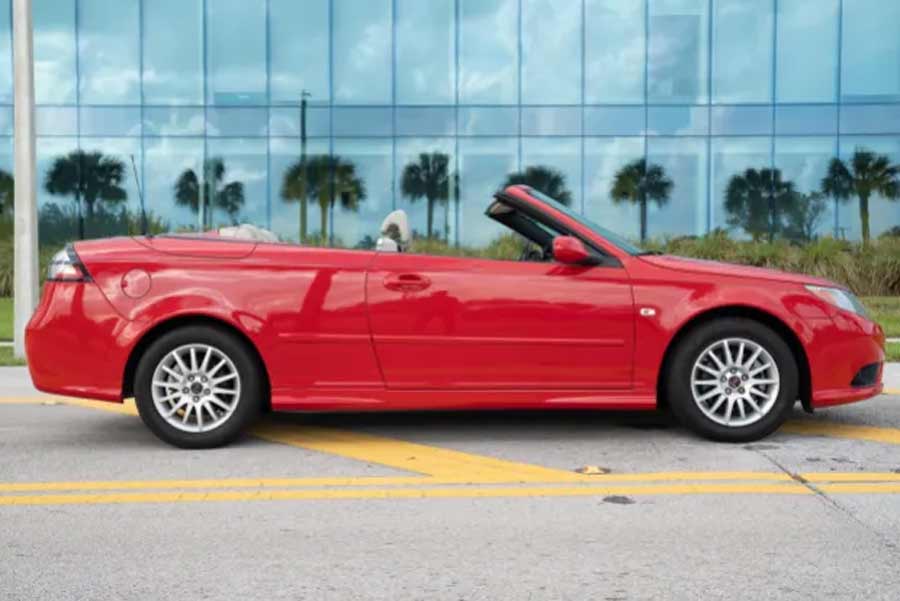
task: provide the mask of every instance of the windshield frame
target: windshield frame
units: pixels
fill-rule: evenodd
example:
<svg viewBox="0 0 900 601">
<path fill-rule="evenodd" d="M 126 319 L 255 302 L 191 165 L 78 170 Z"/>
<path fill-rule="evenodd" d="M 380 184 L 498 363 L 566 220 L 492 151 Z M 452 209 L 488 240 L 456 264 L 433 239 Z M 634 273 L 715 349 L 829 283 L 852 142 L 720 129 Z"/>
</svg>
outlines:
<svg viewBox="0 0 900 601">
<path fill-rule="evenodd" d="M 534 198 L 548 205 L 606 240 L 624 252 L 632 256 L 637 256 L 649 254 L 649 252 L 632 243 L 622 236 L 606 228 L 595 223 L 581 214 L 576 212 L 557 200 L 529 186 L 521 186 L 521 188 Z"/>
</svg>

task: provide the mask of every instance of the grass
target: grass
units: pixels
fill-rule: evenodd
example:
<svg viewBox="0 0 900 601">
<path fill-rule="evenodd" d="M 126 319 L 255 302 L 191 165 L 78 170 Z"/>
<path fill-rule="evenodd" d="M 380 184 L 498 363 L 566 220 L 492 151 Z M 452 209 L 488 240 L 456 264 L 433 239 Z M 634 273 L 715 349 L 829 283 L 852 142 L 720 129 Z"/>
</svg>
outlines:
<svg viewBox="0 0 900 601">
<path fill-rule="evenodd" d="M 25 366 L 25 361 L 14 358 L 13 354 L 13 350 L 11 346 L 0 346 L 0 366 Z"/>
<path fill-rule="evenodd" d="M 875 321 L 879 323 L 885 331 L 888 337 L 900 337 L 900 297 L 864 297 L 862 301 Z"/>
<path fill-rule="evenodd" d="M 891 362 L 900 362 L 900 343 L 887 343 L 886 348 L 886 361 Z"/>
<path fill-rule="evenodd" d="M 12 340 L 13 336 L 13 298 L 0 297 L 0 341 L 5 341 Z"/>
</svg>

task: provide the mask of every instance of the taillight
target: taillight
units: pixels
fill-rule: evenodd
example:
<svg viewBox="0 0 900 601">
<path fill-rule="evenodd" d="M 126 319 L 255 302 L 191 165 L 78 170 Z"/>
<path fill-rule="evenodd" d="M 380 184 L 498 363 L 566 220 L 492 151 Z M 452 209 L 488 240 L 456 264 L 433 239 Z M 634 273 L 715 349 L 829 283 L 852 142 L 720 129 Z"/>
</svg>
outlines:
<svg viewBox="0 0 900 601">
<path fill-rule="evenodd" d="M 80 282 L 89 281 L 90 277 L 86 269 L 78 257 L 72 245 L 67 245 L 64 249 L 55 254 L 48 267 L 48 272 L 47 277 L 48 281 L 69 282 Z"/>
</svg>

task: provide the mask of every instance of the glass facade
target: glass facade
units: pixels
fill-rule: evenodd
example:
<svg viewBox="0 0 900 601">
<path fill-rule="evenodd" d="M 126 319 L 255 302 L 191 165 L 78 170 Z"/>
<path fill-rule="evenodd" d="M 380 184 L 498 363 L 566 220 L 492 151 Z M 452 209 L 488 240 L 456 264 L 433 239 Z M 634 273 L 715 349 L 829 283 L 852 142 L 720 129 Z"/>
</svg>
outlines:
<svg viewBox="0 0 900 601">
<path fill-rule="evenodd" d="M 491 196 L 510 176 L 542 188 L 609 228 L 638 239 L 641 228 L 638 200 L 615 190 L 632 166 L 659 166 L 672 185 L 665 194 L 647 197 L 646 232 L 651 237 L 702 235 L 719 228 L 741 238 L 766 236 L 746 209 L 754 193 L 783 200 L 782 186 L 804 200 L 804 214 L 787 211 L 778 235 L 860 237 L 861 228 L 855 198 L 840 202 L 819 193 L 830 162 L 864 148 L 900 161 L 900 2 L 877 0 L 115 0 L 34 0 L 40 225 L 42 243 L 134 231 L 142 195 L 154 229 L 180 231 L 252 221 L 289 240 L 357 247 L 371 246 L 382 218 L 395 207 L 408 210 L 414 231 L 466 246 L 486 246 L 500 233 L 482 214 Z M 12 69 L 10 0 L 0 0 L 0 169 L 12 173 Z M 876 196 L 870 201 L 873 236 L 900 224 L 900 203 Z"/>
</svg>

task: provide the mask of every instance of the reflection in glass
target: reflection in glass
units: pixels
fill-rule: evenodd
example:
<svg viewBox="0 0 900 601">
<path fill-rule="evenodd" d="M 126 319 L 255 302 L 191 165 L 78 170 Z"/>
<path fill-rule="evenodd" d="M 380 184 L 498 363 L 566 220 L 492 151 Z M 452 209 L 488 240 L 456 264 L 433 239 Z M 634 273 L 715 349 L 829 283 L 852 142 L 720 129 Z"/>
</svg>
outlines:
<svg viewBox="0 0 900 601">
<path fill-rule="evenodd" d="M 712 135 L 766 135 L 772 133 L 773 123 L 773 107 L 764 105 L 748 106 L 733 105 L 731 106 L 713 106 L 710 110 L 710 126 Z"/>
<path fill-rule="evenodd" d="M 650 163 L 660 165 L 674 183 L 669 202 L 663 207 L 650 206 L 648 212 L 648 230 L 653 236 L 663 232 L 667 235 L 703 235 L 707 230 L 707 187 L 708 183 L 707 162 L 707 144 L 704 138 L 658 138 L 652 137 L 647 139 L 648 157 Z"/>
<path fill-rule="evenodd" d="M 334 93 L 336 102 L 347 104 L 389 104 L 392 99 L 391 55 L 392 51 L 391 0 L 333 0 L 334 28 L 333 50 L 334 54 Z"/>
<path fill-rule="evenodd" d="M 311 239 L 309 233 L 309 223 L 321 223 L 317 202 L 310 202 L 310 197 L 306 189 L 292 176 L 291 171 L 303 157 L 301 141 L 295 138 L 270 138 L 269 143 L 270 159 L 269 194 L 272 199 L 271 216 L 271 229 L 283 239 L 310 244 L 321 243 L 319 239 Z M 306 157 L 329 155 L 329 140 L 311 139 L 306 144 Z"/>
<path fill-rule="evenodd" d="M 838 114 L 836 105 L 775 105 L 776 132 L 778 135 L 833 134 L 837 133 L 837 122 Z"/>
<path fill-rule="evenodd" d="M 203 104 L 204 99 L 203 78 L 203 0 L 154 0 L 143 4 L 143 87 L 144 101 L 149 104 Z"/>
<path fill-rule="evenodd" d="M 403 104 L 452 104 L 455 100 L 456 87 L 455 76 L 455 0 L 432 0 L 425 2 L 418 0 L 396 0 L 396 52 L 397 74 L 397 102 Z"/>
<path fill-rule="evenodd" d="M 712 51 L 714 56 L 712 77 L 713 101 L 721 103 L 742 102 L 770 102 L 772 98 L 772 75 L 773 37 L 773 5 L 771 1 L 762 2 L 751 0 L 714 0 L 714 9 Z"/>
<path fill-rule="evenodd" d="M 221 178 L 217 169 L 207 170 L 203 173 L 197 173 L 210 185 L 211 211 L 210 226 L 214 228 L 240 223 L 248 223 L 268 229 L 268 190 L 267 147 L 265 139 L 251 138 L 212 138 L 207 141 L 206 157 L 209 164 L 214 166 L 216 160 L 220 160 L 223 168 Z M 215 202 L 214 193 L 223 191 L 230 184 L 236 184 L 229 189 L 227 197 L 222 199 L 222 203 Z"/>
<path fill-rule="evenodd" d="M 835 154 L 836 146 L 834 137 L 807 137 L 794 138 L 780 137 L 775 139 L 775 167 L 780 170 L 784 179 L 793 183 L 795 190 L 801 197 L 795 209 L 789 216 L 789 227 L 788 236 L 795 239 L 807 240 L 828 234 L 834 234 L 834 200 L 821 193 L 822 181 L 827 173 L 829 163 Z"/>
<path fill-rule="evenodd" d="M 654 0 L 650 4 L 648 64 L 648 95 L 650 101 L 666 104 L 682 103 L 697 104 L 708 102 L 708 92 L 708 0 Z"/>
<path fill-rule="evenodd" d="M 448 242 L 451 236 L 450 205 L 453 200 L 455 210 L 458 210 L 459 191 L 458 186 L 458 176 L 454 169 L 453 160 L 449 153 L 435 151 L 431 152 L 423 152 L 403 166 L 400 178 L 400 193 L 412 203 L 424 200 L 426 207 L 426 237 L 431 238 L 435 236 L 434 221 L 434 210 L 440 205 L 444 207 L 444 219 L 443 232 L 436 236 Z"/>
<path fill-rule="evenodd" d="M 841 71 L 841 93 L 845 102 L 891 102 L 900 100 L 900 38 L 897 34 L 897 25 L 900 21 L 900 2 L 877 0 L 845 0 L 843 8 L 843 40 Z"/>
<path fill-rule="evenodd" d="M 528 183 L 529 168 L 539 168 L 543 172 L 534 173 L 531 178 L 535 188 L 578 211 L 582 211 L 581 186 L 582 177 L 580 140 L 576 138 L 527 138 L 522 141 L 522 154 L 520 175 L 521 183 Z"/>
<path fill-rule="evenodd" d="M 174 231 L 198 230 L 198 216 L 187 207 L 179 205 L 176 201 L 175 184 L 181 175 L 190 170 L 196 173 L 203 173 L 204 143 L 203 138 L 169 137 L 144 139 L 145 158 L 144 193 L 148 210 L 163 217 Z"/>
<path fill-rule="evenodd" d="M 282 103 L 299 104 L 304 91 L 308 93 L 311 103 L 329 102 L 329 0 L 307 0 L 301 3 L 294 0 L 270 0 L 269 12 L 271 77 L 271 103 Z"/>
<path fill-rule="evenodd" d="M 566 0 L 522 0 L 522 103 L 533 104 L 575 104 L 581 102 L 581 61 L 582 55 L 581 32 L 581 3 Z"/>
<path fill-rule="evenodd" d="M 35 96 L 37 104 L 73 104 L 76 100 L 76 54 L 75 31 L 75 3 L 70 0 L 36 0 L 33 7 Z"/>
<path fill-rule="evenodd" d="M 200 231 L 206 231 L 212 228 L 214 211 L 221 211 L 228 216 L 232 225 L 239 223 L 237 218 L 245 202 L 244 185 L 239 181 L 226 182 L 227 169 L 223 160 L 217 156 L 204 161 L 201 171 L 187 168 L 178 178 L 175 184 L 175 201 L 177 205 L 187 208 L 197 216 Z"/>
<path fill-rule="evenodd" d="M 582 109 L 578 107 L 522 107 L 522 135 L 580 135 L 582 126 Z"/>
<path fill-rule="evenodd" d="M 140 107 L 86 107 L 82 106 L 79 111 L 80 125 L 82 135 L 95 136 L 140 136 L 142 131 L 140 113 Z"/>
<path fill-rule="evenodd" d="M 644 158 L 638 158 L 621 167 L 616 173 L 610 191 L 610 196 L 613 202 L 617 204 L 636 205 L 639 209 L 639 233 L 641 243 L 647 240 L 648 212 L 649 206 L 663 207 L 667 204 L 670 198 L 674 182 L 667 175 L 664 167 L 658 164 L 650 163 Z"/>
<path fill-rule="evenodd" d="M 518 23 L 519 19 L 518 0 L 459 0 L 459 99 L 461 104 L 512 104 L 518 102 L 518 70 L 519 54 Z"/>
<path fill-rule="evenodd" d="M 900 105 L 896 104 L 874 105 L 848 105 L 840 106 L 840 113 L 841 133 L 852 134 L 884 134 L 891 133 L 900 134 Z"/>
<path fill-rule="evenodd" d="M 218 105 L 249 104 L 265 104 L 267 100 L 266 33 L 266 3 L 238 0 L 220 0 L 207 3 L 207 103 Z"/>
<path fill-rule="evenodd" d="M 140 104 L 140 30 L 139 21 L 140 6 L 138 0 L 118 0 L 114 3 L 104 0 L 81 0 L 77 3 L 78 9 L 79 80 L 80 102 L 90 104 Z"/>
<path fill-rule="evenodd" d="M 519 109 L 512 107 L 468 107 L 460 106 L 457 111 L 458 127 L 458 135 L 513 136 L 519 134 Z"/>
<path fill-rule="evenodd" d="M 735 177 L 744 177 L 749 183 L 745 188 L 757 180 L 752 171 L 766 170 L 766 175 L 771 181 L 771 142 L 769 138 L 740 137 L 742 138 L 713 138 L 712 143 L 711 172 L 712 228 L 726 230 L 735 235 L 747 234 L 757 240 L 769 232 L 766 209 L 763 205 L 761 217 L 757 205 L 759 200 L 754 197 L 749 207 L 738 196 L 738 187 L 731 185 Z"/>
<path fill-rule="evenodd" d="M 814 10 L 809 0 L 777 0 L 778 13 L 777 18 L 778 29 L 776 66 L 777 82 L 777 102 L 834 102 L 836 97 L 836 79 L 838 55 L 838 22 L 839 0 L 815 0 Z"/>
<path fill-rule="evenodd" d="M 590 138 L 585 141 L 585 175 L 586 183 L 585 214 L 591 220 L 621 235 L 635 240 L 640 237 L 640 208 L 632 204 L 614 203 L 611 194 L 616 176 L 625 166 L 644 157 L 644 139 L 640 137 L 619 137 L 617 138 Z"/>
<path fill-rule="evenodd" d="M 650 135 L 705 135 L 709 133 L 710 122 L 708 106 L 659 106 L 648 108 L 648 131 Z"/>
<path fill-rule="evenodd" d="M 344 160 L 353 164 L 357 175 L 363 184 L 366 192 L 365 202 L 361 202 L 352 208 L 338 206 L 331 219 L 334 245 L 355 248 L 373 248 L 378 235 L 381 223 L 393 208 L 392 147 L 391 140 L 355 139 L 335 140 L 334 152 Z"/>
<path fill-rule="evenodd" d="M 840 138 L 840 163 L 845 173 L 844 177 L 822 188 L 828 195 L 840 201 L 838 205 L 840 229 L 838 234 L 853 239 L 866 241 L 871 237 L 876 237 L 897 224 L 900 217 L 900 191 L 897 186 L 889 183 L 892 179 L 888 172 L 890 166 L 900 164 L 900 137 L 880 136 L 846 136 Z M 834 161 L 830 164 L 824 185 L 836 171 Z M 868 190 L 870 194 L 861 194 L 860 190 Z M 841 194 L 835 194 L 835 188 L 840 190 Z M 861 179 L 866 185 L 858 185 Z"/>
<path fill-rule="evenodd" d="M 643 106 L 625 107 L 613 106 L 609 107 L 584 107 L 584 135 L 605 135 L 620 136 L 641 135 L 645 133 L 646 125 L 646 111 Z"/>
<path fill-rule="evenodd" d="M 485 217 L 484 213 L 494 195 L 502 186 L 506 174 L 514 172 L 517 164 L 517 140 L 513 138 L 497 138 L 461 139 L 459 144 L 460 188 L 461 206 L 458 243 L 466 247 L 485 248 L 508 229 Z"/>
<path fill-rule="evenodd" d="M 586 103 L 630 103 L 641 104 L 644 100 L 645 24 L 644 3 L 631 0 L 587 0 L 585 4 L 585 49 Z"/>
<path fill-rule="evenodd" d="M 12 103 L 13 95 L 12 44 L 11 9 L 11 0 L 0 0 L 0 103 Z"/>
</svg>

